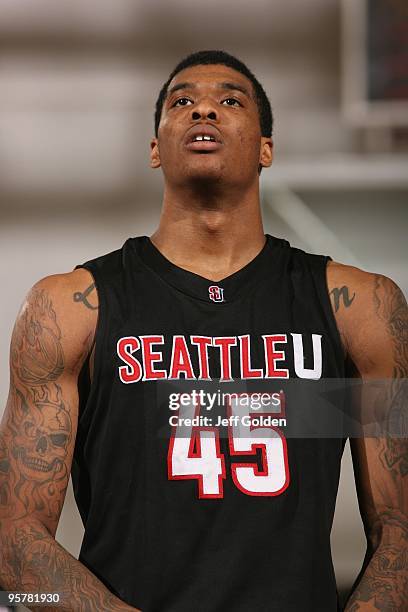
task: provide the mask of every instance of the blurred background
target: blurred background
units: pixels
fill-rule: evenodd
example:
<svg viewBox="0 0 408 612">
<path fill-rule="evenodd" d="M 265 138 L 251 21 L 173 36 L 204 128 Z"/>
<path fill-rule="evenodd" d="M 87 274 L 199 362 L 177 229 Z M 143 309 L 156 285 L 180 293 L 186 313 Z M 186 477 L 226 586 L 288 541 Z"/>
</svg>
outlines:
<svg viewBox="0 0 408 612">
<path fill-rule="evenodd" d="M 275 159 L 272 168 L 262 173 L 262 200 L 265 230 L 311 252 L 330 254 L 334 259 L 392 277 L 407 294 L 406 254 L 408 174 L 408 10 L 405 0 L 247 0 L 192 2 L 186 0 L 0 0 L 0 279 L 2 290 L 0 328 L 0 414 L 7 397 L 9 340 L 15 316 L 30 285 L 46 275 L 72 270 L 76 264 L 120 247 L 127 237 L 153 233 L 159 220 L 162 183 L 161 172 L 149 169 L 149 143 L 153 133 L 153 112 L 158 91 L 178 60 L 199 49 L 220 48 L 238 56 L 255 72 L 270 97 L 275 116 Z M 344 453 L 342 474 L 332 538 L 334 563 L 340 592 L 347 592 L 359 570 L 365 553 L 365 539 L 358 511 L 348 444 Z M 83 530 L 70 487 L 56 538 L 77 557 Z"/>
</svg>

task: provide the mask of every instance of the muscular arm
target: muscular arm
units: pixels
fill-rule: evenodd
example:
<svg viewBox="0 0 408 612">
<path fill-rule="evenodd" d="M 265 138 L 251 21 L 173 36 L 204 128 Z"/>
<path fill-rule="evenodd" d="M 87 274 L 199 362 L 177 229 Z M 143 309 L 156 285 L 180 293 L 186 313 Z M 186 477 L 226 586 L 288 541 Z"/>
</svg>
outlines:
<svg viewBox="0 0 408 612">
<path fill-rule="evenodd" d="M 17 318 L 12 337 L 10 355 L 10 387 L 8 399 L 0 430 L 0 584 L 3 589 L 25 592 L 60 593 L 61 603 L 54 609 L 65 611 L 115 611 L 135 610 L 116 597 L 83 565 L 55 541 L 55 535 L 69 479 L 77 427 L 78 403 L 77 378 L 82 365 L 91 347 L 96 323 L 97 303 L 96 291 L 88 292 L 86 303 L 78 299 L 92 284 L 92 276 L 86 270 L 78 270 L 69 274 L 47 277 L 35 285 L 29 293 Z M 37 610 L 53 610 L 53 606 Z"/>
<path fill-rule="evenodd" d="M 348 297 L 354 296 L 353 302 L 338 299 L 336 315 L 342 337 L 354 370 L 353 375 L 362 379 L 363 385 L 354 401 L 353 407 L 363 425 L 364 435 L 350 439 L 359 504 L 367 540 L 367 551 L 362 570 L 356 580 L 346 607 L 346 612 L 380 611 L 387 612 L 402 612 L 406 610 L 408 599 L 408 492 L 407 488 L 408 458 L 407 430 L 408 326 L 407 306 L 401 290 L 388 277 L 365 273 L 352 268 L 349 272 L 339 269 L 333 270 L 330 287 L 347 287 Z M 377 436 L 368 427 L 375 420 L 379 425 L 380 430 Z"/>
</svg>

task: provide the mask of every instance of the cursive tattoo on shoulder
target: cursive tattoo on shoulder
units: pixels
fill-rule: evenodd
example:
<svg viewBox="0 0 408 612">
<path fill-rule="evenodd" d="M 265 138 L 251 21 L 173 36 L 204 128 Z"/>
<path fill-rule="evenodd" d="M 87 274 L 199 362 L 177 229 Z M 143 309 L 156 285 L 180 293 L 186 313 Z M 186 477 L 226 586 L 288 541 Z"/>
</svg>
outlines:
<svg viewBox="0 0 408 612">
<path fill-rule="evenodd" d="M 95 283 L 93 283 L 87 287 L 84 291 L 77 291 L 73 294 L 73 298 L 74 302 L 79 302 L 83 303 L 86 307 L 92 310 L 97 310 L 99 306 L 96 306 L 92 305 L 88 299 L 88 298 L 96 289 Z"/>
<path fill-rule="evenodd" d="M 356 294 L 353 291 L 353 294 L 350 298 L 349 292 L 349 288 L 345 285 L 333 288 L 329 293 L 331 297 L 333 303 L 334 311 L 338 312 L 342 304 L 346 308 L 350 307 L 354 300 Z"/>
</svg>

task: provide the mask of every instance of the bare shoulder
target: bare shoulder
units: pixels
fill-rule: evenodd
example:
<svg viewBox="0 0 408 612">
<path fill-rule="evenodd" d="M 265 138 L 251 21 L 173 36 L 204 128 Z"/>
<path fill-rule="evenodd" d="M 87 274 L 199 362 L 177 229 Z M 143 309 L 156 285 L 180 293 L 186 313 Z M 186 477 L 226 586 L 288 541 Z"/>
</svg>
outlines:
<svg viewBox="0 0 408 612">
<path fill-rule="evenodd" d="M 3 459 L 3 469 L 0 480 L 0 525 L 4 520 L 4 529 L 9 533 L 19 529 L 19 525 L 29 517 L 37 519 L 54 535 L 56 530 L 68 482 L 76 437 L 79 399 L 77 381 L 80 369 L 90 351 L 96 326 L 98 301 L 91 274 L 82 268 L 69 273 L 47 276 L 35 283 L 27 293 L 16 319 L 10 344 L 10 387 L 6 406 L 0 426 L 0 455 Z"/>
<path fill-rule="evenodd" d="M 49 340 L 57 338 L 64 349 L 65 361 L 65 368 L 71 371 L 78 370 L 81 363 L 92 347 L 94 339 L 98 313 L 98 297 L 93 278 L 90 272 L 82 267 L 71 272 L 46 276 L 35 283 L 28 292 L 18 314 L 13 335 L 19 337 L 19 330 L 27 337 L 29 327 L 35 335 L 41 334 L 43 340 Z"/>
<path fill-rule="evenodd" d="M 364 317 L 371 312 L 387 318 L 389 311 L 403 305 L 405 301 L 404 295 L 396 283 L 390 278 L 381 274 L 369 272 L 353 266 L 331 261 L 327 267 L 327 279 L 329 292 L 334 312 L 340 316 Z"/>
<path fill-rule="evenodd" d="M 384 349 L 386 353 L 391 351 L 393 344 L 398 343 L 402 346 L 407 340 L 407 307 L 404 295 L 398 285 L 390 278 L 384 275 L 365 271 L 359 268 L 332 261 L 327 265 L 327 283 L 333 311 L 346 351 L 357 362 L 363 362 L 363 368 L 369 366 L 368 361 L 372 364 L 375 352 Z"/>
</svg>

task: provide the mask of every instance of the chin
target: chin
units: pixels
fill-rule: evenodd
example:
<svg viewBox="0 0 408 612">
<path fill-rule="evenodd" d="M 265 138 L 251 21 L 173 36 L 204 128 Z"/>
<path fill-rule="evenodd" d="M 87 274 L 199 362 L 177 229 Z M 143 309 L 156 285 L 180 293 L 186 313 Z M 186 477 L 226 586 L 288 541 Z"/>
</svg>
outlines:
<svg viewBox="0 0 408 612">
<path fill-rule="evenodd" d="M 208 160 L 208 164 L 206 160 L 197 159 L 197 163 L 186 164 L 184 167 L 184 176 L 190 180 L 208 181 L 209 180 L 219 180 L 222 178 L 224 169 L 221 163 L 216 159 Z"/>
</svg>

